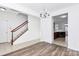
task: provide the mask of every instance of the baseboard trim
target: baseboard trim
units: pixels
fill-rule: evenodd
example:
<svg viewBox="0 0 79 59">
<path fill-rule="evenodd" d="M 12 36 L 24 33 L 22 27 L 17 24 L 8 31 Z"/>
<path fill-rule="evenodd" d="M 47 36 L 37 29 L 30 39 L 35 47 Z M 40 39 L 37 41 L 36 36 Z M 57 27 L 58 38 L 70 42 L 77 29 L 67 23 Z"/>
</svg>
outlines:
<svg viewBox="0 0 79 59">
<path fill-rule="evenodd" d="M 0 44 L 8 43 L 10 42 L 1 42 Z"/>
</svg>

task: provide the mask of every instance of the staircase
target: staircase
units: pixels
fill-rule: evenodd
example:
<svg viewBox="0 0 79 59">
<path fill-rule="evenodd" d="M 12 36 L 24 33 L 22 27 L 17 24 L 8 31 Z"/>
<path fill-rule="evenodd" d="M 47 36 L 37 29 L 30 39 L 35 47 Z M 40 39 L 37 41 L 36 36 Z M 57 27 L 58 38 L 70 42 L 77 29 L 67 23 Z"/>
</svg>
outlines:
<svg viewBox="0 0 79 59">
<path fill-rule="evenodd" d="M 11 31 L 12 35 L 11 44 L 12 46 L 14 42 L 25 33 L 28 29 L 28 21 L 24 21 L 24 22 L 15 28 Z"/>
</svg>

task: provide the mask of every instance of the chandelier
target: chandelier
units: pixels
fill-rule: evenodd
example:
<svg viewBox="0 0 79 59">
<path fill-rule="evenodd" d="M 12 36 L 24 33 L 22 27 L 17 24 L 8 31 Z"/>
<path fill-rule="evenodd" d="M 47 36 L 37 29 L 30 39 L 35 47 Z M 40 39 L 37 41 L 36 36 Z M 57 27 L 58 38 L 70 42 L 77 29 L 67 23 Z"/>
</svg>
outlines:
<svg viewBox="0 0 79 59">
<path fill-rule="evenodd" d="M 48 18 L 46 17 L 50 16 L 47 10 L 48 9 L 44 9 L 40 14 L 40 17 L 43 18 Z"/>
</svg>

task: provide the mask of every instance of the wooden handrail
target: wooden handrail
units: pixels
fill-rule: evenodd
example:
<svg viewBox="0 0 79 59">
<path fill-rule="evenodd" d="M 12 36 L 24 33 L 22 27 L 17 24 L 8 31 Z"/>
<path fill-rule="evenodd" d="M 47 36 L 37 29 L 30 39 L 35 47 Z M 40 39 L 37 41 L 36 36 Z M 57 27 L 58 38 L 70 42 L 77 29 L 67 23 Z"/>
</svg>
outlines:
<svg viewBox="0 0 79 59">
<path fill-rule="evenodd" d="M 21 28 L 26 24 L 29 22 L 27 21 L 24 22 L 20 25 L 16 27 L 16 28 L 11 31 L 11 32 L 15 32 Z"/>
<path fill-rule="evenodd" d="M 28 22 L 29 21 L 26 21 L 24 22 L 20 25 L 16 27 L 16 28 L 11 31 L 12 33 L 11 45 L 13 45 L 13 42 L 16 40 L 28 30 L 28 28 L 27 28 L 20 33 L 18 34 L 16 38 L 13 38 L 13 33 L 15 32 L 26 25 Z"/>
</svg>

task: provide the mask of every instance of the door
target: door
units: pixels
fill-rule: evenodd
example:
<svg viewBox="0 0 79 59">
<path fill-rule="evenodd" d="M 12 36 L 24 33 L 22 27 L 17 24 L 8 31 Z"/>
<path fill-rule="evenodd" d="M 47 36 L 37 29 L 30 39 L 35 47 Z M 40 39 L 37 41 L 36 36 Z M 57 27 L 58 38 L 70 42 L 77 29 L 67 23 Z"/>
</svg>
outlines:
<svg viewBox="0 0 79 59">
<path fill-rule="evenodd" d="M 8 32 L 7 27 L 7 21 L 5 20 L 0 20 L 0 43 L 8 42 L 7 37 L 8 37 L 8 33 L 7 30 Z"/>
</svg>

